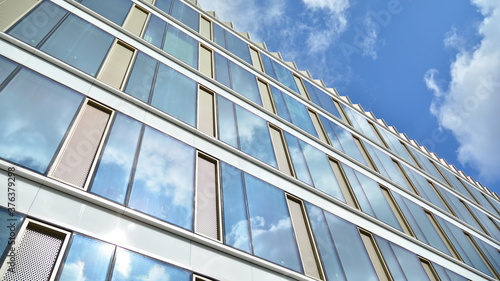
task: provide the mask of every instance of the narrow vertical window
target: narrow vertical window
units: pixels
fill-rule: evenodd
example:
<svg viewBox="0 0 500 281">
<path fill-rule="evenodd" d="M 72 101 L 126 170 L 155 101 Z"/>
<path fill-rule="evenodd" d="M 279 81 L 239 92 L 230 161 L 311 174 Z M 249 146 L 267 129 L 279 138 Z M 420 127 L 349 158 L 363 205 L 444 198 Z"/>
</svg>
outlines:
<svg viewBox="0 0 500 281">
<path fill-rule="evenodd" d="M 217 161 L 203 154 L 198 153 L 197 162 L 196 198 L 195 231 L 201 234 L 216 240 L 220 240 L 221 232 L 219 199 L 220 197 L 218 185 L 218 174 Z"/>
<path fill-rule="evenodd" d="M 294 174 L 293 170 L 285 144 L 285 139 L 284 141 L 283 135 L 280 129 L 276 128 L 273 126 L 269 126 L 270 131 L 271 133 L 271 137 L 277 160 L 278 164 L 278 169 L 288 175 L 293 176 Z"/>
<path fill-rule="evenodd" d="M 198 97 L 198 119 L 197 126 L 198 124 L 198 129 L 207 134 L 211 136 L 215 137 L 216 130 L 215 126 L 215 111 L 214 94 L 202 87 L 200 87 Z"/>
<path fill-rule="evenodd" d="M 358 148 L 369 167 L 375 171 L 378 171 L 373 161 L 369 156 L 367 152 L 360 139 L 357 137 L 353 135 L 354 142 L 355 142 Z"/>
<path fill-rule="evenodd" d="M 424 269 L 430 280 L 431 281 L 438 281 L 440 280 L 435 270 L 430 262 L 422 258 L 420 258 L 420 261 Z"/>
<path fill-rule="evenodd" d="M 210 40 L 212 39 L 212 30 L 211 21 L 208 19 L 202 16 L 201 15 L 200 26 L 200 34 L 204 37 Z"/>
<path fill-rule="evenodd" d="M 309 96 L 308 98 L 307 92 L 304 85 L 302 81 L 298 76 L 294 75 L 293 76 L 294 80 L 297 85 L 299 92 L 301 96 L 308 100 L 310 100 Z"/>
<path fill-rule="evenodd" d="M 434 227 L 445 244 L 449 251 L 455 259 L 462 260 L 454 247 L 439 224 L 434 217 L 429 211 L 425 210 L 424 211 L 425 213 L 431 223 Z"/>
<path fill-rule="evenodd" d="M 129 31 L 133 34 L 137 36 L 141 36 L 145 26 L 145 24 L 149 14 L 147 11 L 140 7 L 136 5 L 134 5 L 131 10 L 123 25 L 123 28 Z"/>
<path fill-rule="evenodd" d="M 414 193 L 420 196 L 419 192 L 418 191 L 408 177 L 408 176 L 404 171 L 402 168 L 400 163 L 393 159 L 392 160 L 397 169 L 400 173 L 407 185 L 408 186 L 410 187 L 413 192 Z"/>
<path fill-rule="evenodd" d="M 268 84 L 258 79 L 258 85 L 261 96 L 262 101 L 263 105 L 264 108 L 274 113 L 276 113 L 276 112 L 273 101 L 272 99 L 270 90 Z"/>
<path fill-rule="evenodd" d="M 134 48 L 121 41 L 117 41 L 112 47 L 98 76 L 98 79 L 106 83 L 115 88 L 120 89 L 131 63 L 134 52 Z"/>
<path fill-rule="evenodd" d="M 480 228 L 479 230 L 483 231 L 485 234 L 490 235 L 486 229 L 480 222 L 477 217 L 471 210 L 468 205 L 464 201 L 459 199 L 460 202 L 464 207 Z"/>
<path fill-rule="evenodd" d="M 352 125 L 351 121 L 350 121 L 345 112 L 343 108 L 339 102 L 334 99 L 332 99 L 335 106 L 339 113 L 339 114 L 343 120 L 344 121 L 348 124 Z"/>
<path fill-rule="evenodd" d="M 377 137 L 378 137 L 379 143 L 383 145 L 385 148 L 389 148 L 390 149 L 386 142 L 383 138 L 380 133 L 376 127 L 377 126 L 373 123 L 368 121 L 367 122 L 370 126 L 374 132 Z"/>
<path fill-rule="evenodd" d="M 414 235 L 409 225 L 397 204 L 389 191 L 386 187 L 380 186 L 382 190 L 382 192 L 390 206 L 398 221 L 402 228 L 405 233 L 411 236 L 415 236 Z"/>
<path fill-rule="evenodd" d="M 11 248 L 11 251 L 14 251 L 15 261 L 15 266 L 14 270 L 8 270 L 12 265 L 6 263 L 10 260 L 6 258 L 0 270 L 1 280 L 53 280 L 57 271 L 55 269 L 61 261 L 63 253 L 67 245 L 69 238 L 69 233 L 42 223 L 27 219 L 22 226 L 14 243 L 15 247 Z"/>
<path fill-rule="evenodd" d="M 199 60 L 200 58 L 199 67 L 199 71 L 207 76 L 211 78 L 214 78 L 213 64 L 213 59 L 212 50 L 209 49 L 203 45 L 200 45 L 200 55 Z"/>
<path fill-rule="evenodd" d="M 384 281 L 388 281 L 392 280 L 387 267 L 372 235 L 364 230 L 360 230 L 361 237 L 364 244 L 368 253 L 370 259 L 374 267 L 379 280 Z"/>
<path fill-rule="evenodd" d="M 111 110 L 91 101 L 87 101 L 76 120 L 74 125 L 53 166 L 51 173 L 52 177 L 63 181 L 80 188 L 85 188 L 88 176 L 95 164 L 94 160 L 98 152 L 102 145 L 102 140 L 109 125 L 109 121 L 113 113 Z"/>
<path fill-rule="evenodd" d="M 300 254 L 305 274 L 314 278 L 322 280 L 324 275 L 314 241 L 312 235 L 310 227 L 305 214 L 305 210 L 302 201 L 287 194 L 287 200 L 291 218 Z"/>
<path fill-rule="evenodd" d="M 309 115 L 311 119 L 315 129 L 318 135 L 320 140 L 328 144 L 328 140 L 324 129 L 316 113 L 310 110 L 308 110 Z"/>
<path fill-rule="evenodd" d="M 36 0 L 27 0 L 23 1 L 13 0 L 0 1 L 0 10 L 2 11 L 0 19 L 0 31 L 6 31 L 17 19 L 21 18 L 24 14 L 30 10 L 40 1 Z"/>
<path fill-rule="evenodd" d="M 432 189 L 438 196 L 438 197 L 442 203 L 443 203 L 449 213 L 455 216 L 457 215 L 455 213 L 449 204 L 445 199 L 441 193 L 438 190 L 434 184 L 430 181 L 428 181 L 428 182 Z"/>
<path fill-rule="evenodd" d="M 254 67 L 262 72 L 264 72 L 264 67 L 263 69 L 262 63 L 260 59 L 259 52 L 253 48 L 251 46 L 250 48 L 250 52 L 252 63 Z"/>
<path fill-rule="evenodd" d="M 359 206 L 353 193 L 353 192 L 350 187 L 343 171 L 341 167 L 339 162 L 336 160 L 329 158 L 329 161 L 336 178 L 338 182 L 347 204 L 354 208 L 360 209 L 359 208 Z"/>
</svg>

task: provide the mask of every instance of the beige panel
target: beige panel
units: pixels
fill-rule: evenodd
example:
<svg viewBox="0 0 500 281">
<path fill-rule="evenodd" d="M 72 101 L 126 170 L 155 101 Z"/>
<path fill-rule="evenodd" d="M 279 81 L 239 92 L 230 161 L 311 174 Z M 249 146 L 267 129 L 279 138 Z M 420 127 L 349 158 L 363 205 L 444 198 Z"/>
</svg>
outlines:
<svg viewBox="0 0 500 281">
<path fill-rule="evenodd" d="M 97 78 L 115 88 L 120 89 L 130 64 L 134 53 L 134 49 L 125 45 L 122 42 L 118 41 L 112 48 L 106 59 L 106 61 Z"/>
<path fill-rule="evenodd" d="M 353 138 L 355 142 L 363 157 L 368 164 L 369 167 L 375 171 L 378 171 L 375 165 L 370 157 L 367 152 L 360 139 L 357 137 L 353 135 Z"/>
<path fill-rule="evenodd" d="M 423 169 L 419 162 L 407 146 L 404 142 L 400 141 L 401 144 L 405 149 L 412 159 L 413 159 L 414 163 L 416 163 L 417 167 L 420 167 L 418 168 Z"/>
<path fill-rule="evenodd" d="M 200 52 L 199 57 L 200 61 L 199 66 L 199 71 L 207 76 L 212 78 L 214 77 L 213 72 L 213 61 L 212 50 L 209 49 L 202 45 L 200 45 Z"/>
<path fill-rule="evenodd" d="M 386 142 L 385 141 L 380 134 L 374 123 L 368 121 L 368 123 L 372 128 L 372 129 L 375 133 L 380 141 L 383 145 L 384 146 L 389 149 L 390 149 Z"/>
<path fill-rule="evenodd" d="M 52 174 L 53 177 L 79 187 L 83 188 L 91 168 L 98 149 L 104 134 L 111 113 L 102 110 L 91 104 L 87 104 L 83 109 L 82 113 L 79 117 L 67 142 L 61 152 Z"/>
<path fill-rule="evenodd" d="M 430 263 L 426 260 L 420 259 L 422 265 L 426 273 L 431 281 L 438 281 L 440 280 L 434 269 Z"/>
<path fill-rule="evenodd" d="M 448 203 L 432 182 L 428 181 L 429 184 L 434 192 L 438 195 L 439 199 L 440 199 L 447 209 L 448 212 L 453 215 L 456 216 L 456 215 Z"/>
<path fill-rule="evenodd" d="M 149 13 L 146 11 L 135 5 L 134 5 L 129 13 L 129 14 L 123 25 L 123 28 L 129 31 L 133 34 L 137 36 L 141 36 L 143 30 Z"/>
<path fill-rule="evenodd" d="M 260 70 L 261 72 L 265 72 L 264 71 L 261 61 L 260 62 L 259 52 L 253 48 L 250 47 L 250 52 L 253 66 L 258 70 Z"/>
<path fill-rule="evenodd" d="M 5 31 L 22 17 L 29 11 L 37 4 L 42 1 L 34 0 L 0 0 L 0 31 Z"/>
<path fill-rule="evenodd" d="M 211 21 L 202 16 L 200 20 L 200 34 L 206 38 L 210 40 L 212 39 L 212 34 Z"/>
<path fill-rule="evenodd" d="M 428 218 L 433 225 L 436 230 L 447 247 L 450 252 L 452 253 L 453 257 L 459 260 L 461 260 L 461 259 L 458 253 L 455 249 L 438 223 L 433 216 L 429 211 L 425 210 L 425 212 Z"/>
<path fill-rule="evenodd" d="M 309 99 L 307 92 L 301 79 L 295 75 L 293 75 L 295 81 L 299 90 L 300 95 L 306 99 L 310 100 Z"/>
<path fill-rule="evenodd" d="M 219 219 L 217 185 L 217 165 L 215 161 L 211 161 L 203 157 L 198 156 L 198 165 L 196 187 L 196 213 L 195 226 L 196 232 L 217 240 L 219 239 Z"/>
<path fill-rule="evenodd" d="M 328 144 L 328 139 L 319 119 L 318 115 L 310 110 L 308 110 L 309 114 L 320 140 Z"/>
<path fill-rule="evenodd" d="M 349 119 L 345 113 L 342 107 L 339 102 L 334 99 L 332 99 L 335 105 L 343 120 L 348 124 L 352 125 L 351 121 Z"/>
<path fill-rule="evenodd" d="M 407 184 L 411 189 L 414 193 L 420 196 L 419 192 L 418 191 L 410 180 L 405 172 L 402 168 L 400 164 L 400 163 L 393 159 L 392 160 L 393 162 L 404 179 Z"/>
<path fill-rule="evenodd" d="M 203 88 L 200 88 L 198 98 L 198 129 L 203 132 L 211 136 L 215 136 L 215 124 L 214 95 Z"/>
<path fill-rule="evenodd" d="M 340 165 L 336 160 L 330 159 L 329 160 L 330 164 L 341 189 L 345 199 L 346 199 L 346 203 L 352 207 L 360 209 L 359 208 L 357 202 L 353 193 L 348 183 Z"/>
<path fill-rule="evenodd" d="M 414 236 L 412 231 L 404 216 L 398 206 L 394 199 L 387 188 L 380 186 L 383 194 L 397 219 L 402 228 L 405 233 L 411 236 Z"/>
<path fill-rule="evenodd" d="M 388 281 L 392 280 L 392 279 L 386 267 L 382 257 L 371 235 L 364 231 L 360 231 L 361 237 L 370 258 L 380 281 Z"/>
<path fill-rule="evenodd" d="M 292 167 L 290 163 L 282 133 L 281 132 L 280 130 L 270 126 L 270 131 L 273 144 L 278 164 L 278 169 L 288 175 L 293 176 L 293 172 Z"/>
<path fill-rule="evenodd" d="M 274 110 L 273 102 L 269 88 L 267 84 L 267 83 L 264 82 L 260 80 L 258 80 L 258 85 L 262 100 L 264 108 L 274 113 L 276 113 L 275 108 Z"/>
<path fill-rule="evenodd" d="M 287 199 L 294 230 L 305 274 L 311 277 L 318 279 L 322 279 L 322 275 L 321 270 L 313 242 L 312 241 L 312 236 L 309 228 L 306 223 L 305 214 L 301 203 L 289 197 Z"/>
</svg>

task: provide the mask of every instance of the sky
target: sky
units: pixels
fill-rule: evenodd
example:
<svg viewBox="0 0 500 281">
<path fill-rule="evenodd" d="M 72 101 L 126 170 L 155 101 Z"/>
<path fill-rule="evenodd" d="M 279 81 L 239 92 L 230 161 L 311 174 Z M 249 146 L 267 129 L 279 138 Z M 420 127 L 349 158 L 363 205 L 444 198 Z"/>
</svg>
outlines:
<svg viewBox="0 0 500 281">
<path fill-rule="evenodd" d="M 341 95 L 347 95 L 353 103 L 359 103 L 365 109 L 428 149 L 483 185 L 500 194 L 500 124 L 500 60 L 500 0 L 372 0 L 368 1 L 352 0 L 197 0 L 202 8 L 208 11 L 215 11 L 219 19 L 233 22 L 236 30 L 240 32 L 249 32 L 253 42 L 264 42 L 270 52 L 280 51 L 285 61 L 294 61 L 300 70 L 308 70 L 314 79 L 322 79 L 328 87 L 335 87 Z"/>
</svg>

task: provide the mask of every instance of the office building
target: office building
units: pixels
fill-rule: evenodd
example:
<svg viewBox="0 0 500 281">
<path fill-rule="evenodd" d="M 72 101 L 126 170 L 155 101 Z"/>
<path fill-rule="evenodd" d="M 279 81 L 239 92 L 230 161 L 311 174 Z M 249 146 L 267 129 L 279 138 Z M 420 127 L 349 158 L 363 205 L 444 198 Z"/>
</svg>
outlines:
<svg viewBox="0 0 500 281">
<path fill-rule="evenodd" d="M 498 196 L 397 131 L 303 71 L 265 48 L 265 44 L 252 42 L 247 34 L 239 33 L 193 3 L 180 0 L 2 0 L 0 6 L 0 226 L 1 280 L 241 280 L 495 280 L 500 278 L 500 202 Z"/>
</svg>

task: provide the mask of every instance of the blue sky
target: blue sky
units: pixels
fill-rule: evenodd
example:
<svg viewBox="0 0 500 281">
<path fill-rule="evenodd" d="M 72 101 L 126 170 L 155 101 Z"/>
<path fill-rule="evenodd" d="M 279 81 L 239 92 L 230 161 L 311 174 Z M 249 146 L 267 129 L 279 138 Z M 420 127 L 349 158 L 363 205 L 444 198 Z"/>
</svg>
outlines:
<svg viewBox="0 0 500 281">
<path fill-rule="evenodd" d="M 224 21 L 232 21 L 239 32 L 249 32 L 253 41 L 265 42 L 269 51 L 280 51 L 286 61 L 295 61 L 300 70 L 308 70 L 315 79 L 322 79 L 328 87 L 335 87 L 341 95 L 346 95 L 355 103 L 361 104 L 366 111 L 372 111 L 376 116 L 424 146 L 495 192 L 500 193 L 500 102 L 500 0 L 374 0 L 368 1 L 348 0 L 198 0 L 204 10 L 215 10 L 218 17 Z"/>
</svg>

